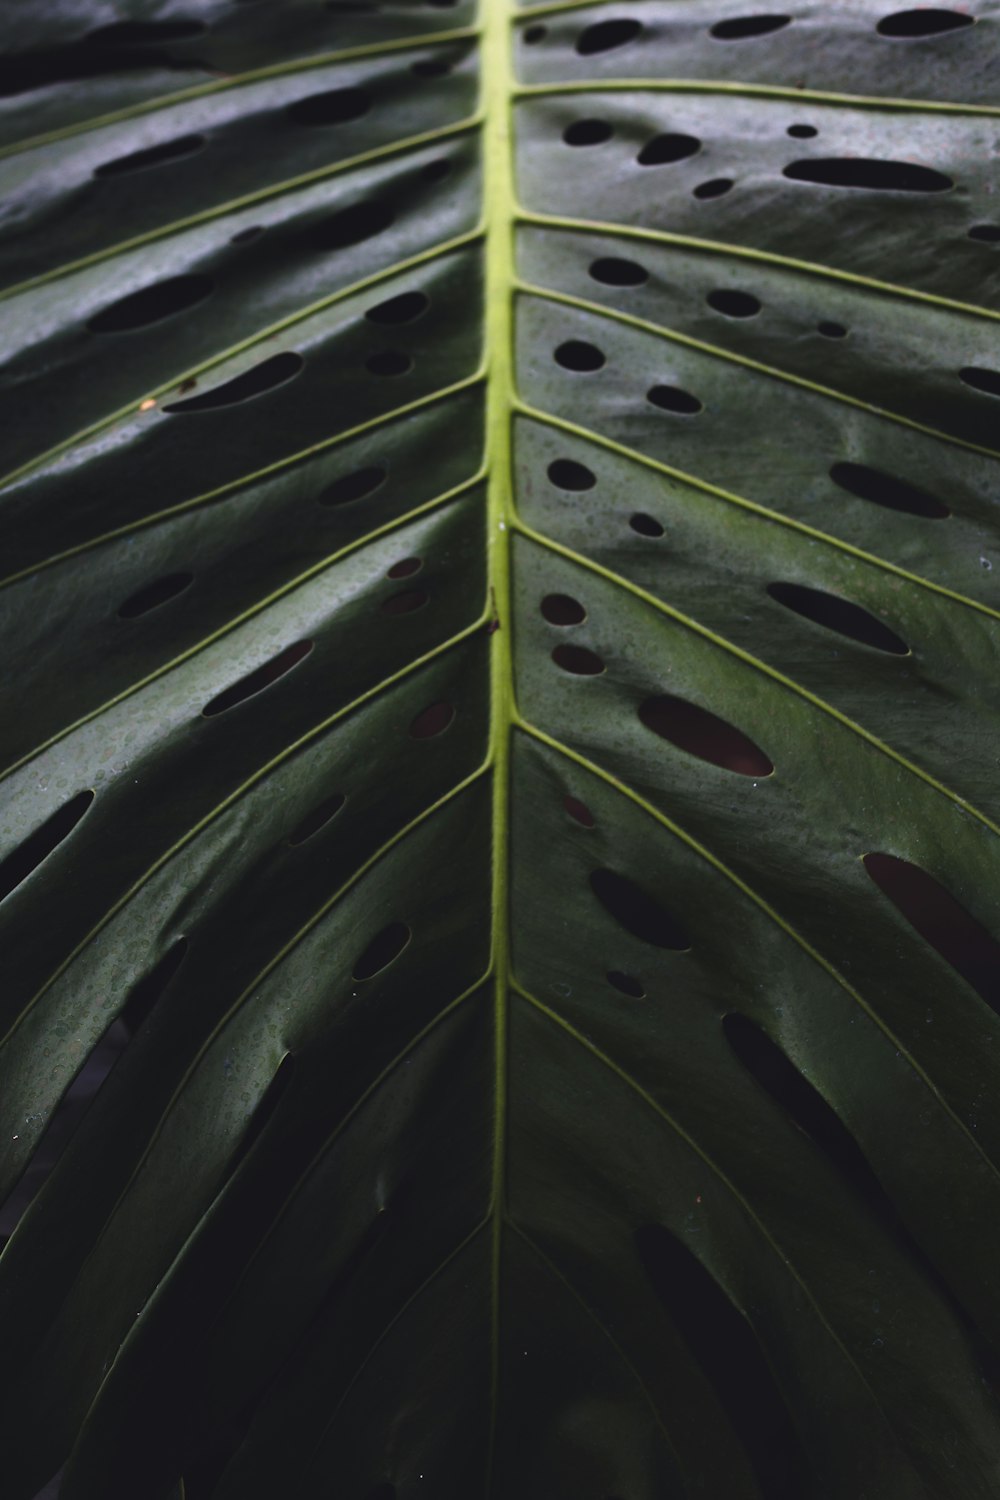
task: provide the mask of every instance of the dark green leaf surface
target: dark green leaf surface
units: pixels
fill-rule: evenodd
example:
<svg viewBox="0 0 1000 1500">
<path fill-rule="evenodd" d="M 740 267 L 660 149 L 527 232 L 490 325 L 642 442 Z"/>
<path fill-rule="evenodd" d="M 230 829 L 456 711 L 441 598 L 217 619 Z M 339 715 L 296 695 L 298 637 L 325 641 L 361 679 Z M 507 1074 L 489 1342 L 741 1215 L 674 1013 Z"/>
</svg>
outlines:
<svg viewBox="0 0 1000 1500">
<path fill-rule="evenodd" d="M 30 2 L 12 15 L 0 72 L 0 290 L 4 311 L 0 606 L 9 663 L 0 692 L 0 1162 L 7 1243 L 0 1266 L 3 1494 L 33 1500 L 60 1470 L 60 1500 L 468 1500 L 993 1500 L 1000 1488 L 1000 1020 L 998 354 L 997 4 L 900 10 L 862 0 L 769 12 L 692 0 L 532 6 L 229 0 L 170 5 Z"/>
</svg>

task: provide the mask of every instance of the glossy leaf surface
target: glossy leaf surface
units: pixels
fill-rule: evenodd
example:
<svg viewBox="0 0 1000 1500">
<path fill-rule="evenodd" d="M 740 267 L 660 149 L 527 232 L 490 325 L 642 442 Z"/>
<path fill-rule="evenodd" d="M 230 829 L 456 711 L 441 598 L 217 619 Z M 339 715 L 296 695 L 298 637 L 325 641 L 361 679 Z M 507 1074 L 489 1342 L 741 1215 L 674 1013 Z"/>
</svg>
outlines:
<svg viewBox="0 0 1000 1500">
<path fill-rule="evenodd" d="M 30 1500 L 61 1470 L 61 1500 L 312 1500 L 467 1500 L 993 1500 L 1000 1487 L 1000 1144 L 997 413 L 1000 226 L 993 199 L 998 4 L 894 10 L 867 0 L 759 12 L 730 0 L 541 5 L 215 0 L 189 5 L 30 2 L 12 14 L 0 76 L 0 283 L 5 314 L 0 846 L 3 1257 L 0 1268 L 5 1496 Z"/>
</svg>

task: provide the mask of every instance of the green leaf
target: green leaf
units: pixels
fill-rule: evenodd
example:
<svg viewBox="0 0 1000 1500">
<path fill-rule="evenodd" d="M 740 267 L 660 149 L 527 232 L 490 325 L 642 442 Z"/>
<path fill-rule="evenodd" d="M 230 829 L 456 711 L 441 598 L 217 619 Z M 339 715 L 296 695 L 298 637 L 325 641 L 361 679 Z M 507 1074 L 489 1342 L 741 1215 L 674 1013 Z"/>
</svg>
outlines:
<svg viewBox="0 0 1000 1500">
<path fill-rule="evenodd" d="M 60 1473 L 60 1500 L 417 1500 L 994 1500 L 1000 1486 L 1000 1061 L 997 415 L 1000 230 L 992 200 L 998 7 L 794 6 L 782 13 L 680 0 L 540 5 L 213 0 L 194 6 L 33 0 L 13 14 L 0 79 L 0 292 L 5 316 L 0 857 L 3 1234 L 0 1304 L 5 1495 L 32 1500 Z"/>
</svg>

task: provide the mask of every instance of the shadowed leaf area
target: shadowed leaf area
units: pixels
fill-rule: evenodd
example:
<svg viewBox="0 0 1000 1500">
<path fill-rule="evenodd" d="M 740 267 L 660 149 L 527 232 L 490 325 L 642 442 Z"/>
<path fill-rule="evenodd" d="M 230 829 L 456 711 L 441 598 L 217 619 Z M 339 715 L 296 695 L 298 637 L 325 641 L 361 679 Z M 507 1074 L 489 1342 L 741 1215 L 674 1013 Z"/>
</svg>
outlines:
<svg viewBox="0 0 1000 1500">
<path fill-rule="evenodd" d="M 689 0 L 514 5 L 514 0 L 26 1 L 8 9 L 0 64 L 0 383 L 0 614 L 8 660 L 0 685 L 0 1441 L 4 1500 L 987 1500 L 1000 1495 L 1000 705 L 1000 530 L 997 5 L 823 4 L 776 9 Z"/>
</svg>

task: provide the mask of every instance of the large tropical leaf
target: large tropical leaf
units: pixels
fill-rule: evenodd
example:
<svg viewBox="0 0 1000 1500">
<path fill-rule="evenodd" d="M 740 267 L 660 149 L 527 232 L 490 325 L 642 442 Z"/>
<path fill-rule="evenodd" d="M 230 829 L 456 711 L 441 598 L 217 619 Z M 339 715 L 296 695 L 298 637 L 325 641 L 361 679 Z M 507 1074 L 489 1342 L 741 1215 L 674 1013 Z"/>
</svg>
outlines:
<svg viewBox="0 0 1000 1500">
<path fill-rule="evenodd" d="M 62 1500 L 389 1500 L 997 1500 L 1000 1426 L 992 1387 L 1000 1341 L 1000 997 L 997 434 L 1000 213 L 996 208 L 998 3 L 892 11 L 891 0 L 797 0 L 779 14 L 732 0 L 507 6 L 507 0 L 328 0 L 28 0 L 10 11 L 0 85 L 4 369 L 3 480 L 2 1147 L 8 1241 L 0 1274 L 4 1497 L 30 1500 L 62 1469 Z"/>
</svg>

